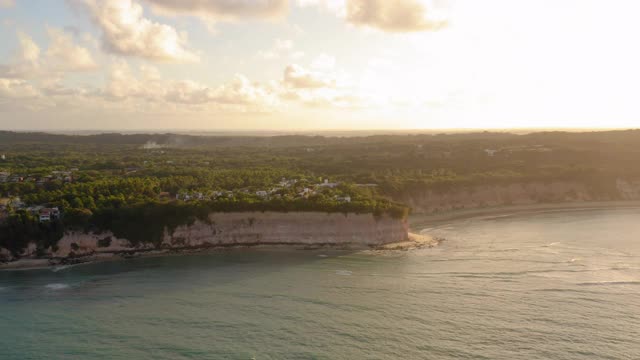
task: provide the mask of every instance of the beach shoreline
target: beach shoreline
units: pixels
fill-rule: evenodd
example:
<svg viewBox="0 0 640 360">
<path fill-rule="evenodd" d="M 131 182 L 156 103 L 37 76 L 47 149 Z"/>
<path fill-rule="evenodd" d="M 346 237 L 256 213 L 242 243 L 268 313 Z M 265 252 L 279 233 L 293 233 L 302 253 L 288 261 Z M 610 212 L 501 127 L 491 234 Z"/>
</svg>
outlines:
<svg viewBox="0 0 640 360">
<path fill-rule="evenodd" d="M 408 240 L 372 246 L 345 243 L 341 244 L 326 243 L 310 244 L 299 243 L 285 244 L 241 244 L 228 246 L 208 246 L 188 248 L 168 249 L 148 249 L 136 251 L 108 252 L 90 254 L 85 256 L 65 259 L 51 258 L 25 258 L 6 263 L 0 263 L 0 271 L 18 271 L 52 269 L 58 267 L 142 258 L 168 256 L 177 256 L 249 249 L 270 250 L 286 250 L 309 251 L 328 249 L 372 253 L 408 251 L 438 246 L 444 239 L 433 237 L 423 229 L 436 226 L 446 222 L 475 219 L 557 212 L 626 209 L 640 208 L 640 201 L 605 201 L 603 202 L 592 202 L 545 204 L 536 204 L 460 210 L 437 214 L 412 214 L 408 220 L 410 230 Z"/>
<path fill-rule="evenodd" d="M 163 249 L 143 250 L 135 252 L 130 251 L 109 253 L 98 253 L 72 258 L 63 259 L 41 258 L 25 258 L 6 263 L 0 263 L 0 271 L 23 271 L 49 269 L 72 266 L 117 261 L 124 261 L 132 259 L 172 256 L 184 256 L 196 254 L 218 253 L 228 251 L 240 251 L 249 249 L 253 250 L 270 251 L 284 250 L 289 251 L 319 251 L 323 250 L 338 251 L 348 251 L 370 253 L 397 251 L 405 251 L 423 248 L 430 248 L 438 245 L 441 239 L 436 239 L 428 235 L 409 233 L 409 240 L 371 246 L 353 243 L 349 244 L 336 244 L 332 243 L 320 244 L 270 244 L 214 246 L 206 246 L 193 248 L 173 249 Z M 70 260 L 66 262 L 62 260 Z"/>
<path fill-rule="evenodd" d="M 418 233 L 425 228 L 441 224 L 445 222 L 472 219 L 492 218 L 497 217 L 545 213 L 576 211 L 609 210 L 640 208 L 640 201 L 599 201 L 595 202 L 550 203 L 490 207 L 458 210 L 434 214 L 427 214 L 419 213 L 410 215 L 408 221 L 411 231 Z"/>
</svg>

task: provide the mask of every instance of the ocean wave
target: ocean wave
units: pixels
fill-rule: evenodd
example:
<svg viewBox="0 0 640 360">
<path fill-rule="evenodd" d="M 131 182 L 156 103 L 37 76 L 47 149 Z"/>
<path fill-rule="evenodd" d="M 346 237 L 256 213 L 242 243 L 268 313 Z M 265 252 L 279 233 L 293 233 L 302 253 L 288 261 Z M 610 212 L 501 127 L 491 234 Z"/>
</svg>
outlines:
<svg viewBox="0 0 640 360">
<path fill-rule="evenodd" d="M 353 274 L 352 271 L 344 270 L 336 270 L 335 274 L 342 276 L 351 276 Z"/>
<path fill-rule="evenodd" d="M 71 268 L 75 265 L 60 265 L 62 266 L 57 266 L 53 268 L 52 267 L 52 272 L 58 272 L 67 269 Z"/>
<path fill-rule="evenodd" d="M 544 248 L 556 246 L 562 243 L 560 242 L 554 242 L 544 245 L 540 246 Z"/>
<path fill-rule="evenodd" d="M 46 286 L 44 287 L 50 290 L 54 290 L 54 291 L 66 289 L 70 287 L 70 285 L 62 283 L 54 283 L 50 284 L 44 285 Z"/>
<path fill-rule="evenodd" d="M 640 281 L 599 281 L 597 282 L 585 282 L 576 284 L 576 285 L 581 286 L 601 286 L 622 285 L 640 285 Z"/>
</svg>

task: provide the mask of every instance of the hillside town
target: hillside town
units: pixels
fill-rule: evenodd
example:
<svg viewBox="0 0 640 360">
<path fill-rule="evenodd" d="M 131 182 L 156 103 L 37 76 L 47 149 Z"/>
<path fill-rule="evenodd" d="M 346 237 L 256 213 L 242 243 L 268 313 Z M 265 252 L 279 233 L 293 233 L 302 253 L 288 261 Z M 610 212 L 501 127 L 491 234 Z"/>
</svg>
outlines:
<svg viewBox="0 0 640 360">
<path fill-rule="evenodd" d="M 188 201 L 203 201 L 214 200 L 222 197 L 233 198 L 236 194 L 241 193 L 245 195 L 254 195 L 262 199 L 266 200 L 284 198 L 294 199 L 299 198 L 308 198 L 331 189 L 335 189 L 342 184 L 338 182 L 330 182 L 327 178 L 321 183 L 312 185 L 297 187 L 300 182 L 300 179 L 287 179 L 283 178 L 280 182 L 269 189 L 259 190 L 253 192 L 248 189 L 242 189 L 230 191 L 214 191 L 204 192 L 200 191 L 194 192 L 183 191 L 175 195 L 175 200 Z M 333 195 L 333 199 L 339 202 L 346 203 L 351 203 L 351 196 Z"/>
<path fill-rule="evenodd" d="M 43 185 L 50 182 L 55 181 L 59 181 L 65 183 L 70 183 L 74 181 L 73 173 L 79 170 L 74 168 L 66 171 L 51 171 L 49 174 L 40 176 L 31 174 L 17 173 L 13 173 L 6 171 L 0 171 L 0 183 L 16 183 L 31 182 L 37 185 Z"/>
<path fill-rule="evenodd" d="M 215 201 L 223 198 L 232 199 L 238 196 L 254 196 L 261 200 L 266 201 L 273 199 L 285 199 L 289 200 L 306 199 L 319 194 L 329 195 L 331 199 L 339 203 L 351 203 L 352 199 L 350 195 L 345 195 L 340 192 L 331 191 L 341 186 L 341 182 L 331 182 L 327 178 L 320 183 L 309 185 L 300 185 L 304 182 L 299 179 L 289 179 L 283 178 L 279 182 L 268 189 L 252 191 L 248 189 L 197 191 L 181 191 L 174 195 L 165 191 L 158 193 L 158 199 L 162 201 L 180 201 L 184 202 L 207 201 Z M 22 201 L 19 196 L 0 199 L 0 221 L 6 218 L 10 211 L 26 210 L 30 214 L 37 218 L 39 222 L 44 223 L 61 219 L 63 211 L 58 207 L 50 207 L 46 204 L 28 204 Z M 73 182 L 73 171 L 53 171 L 50 175 L 40 178 L 25 176 L 13 175 L 7 172 L 0 173 L 0 182 L 25 182 L 34 181 L 37 185 L 56 180 L 64 182 Z M 375 184 L 362 184 L 363 187 L 375 186 Z"/>
</svg>

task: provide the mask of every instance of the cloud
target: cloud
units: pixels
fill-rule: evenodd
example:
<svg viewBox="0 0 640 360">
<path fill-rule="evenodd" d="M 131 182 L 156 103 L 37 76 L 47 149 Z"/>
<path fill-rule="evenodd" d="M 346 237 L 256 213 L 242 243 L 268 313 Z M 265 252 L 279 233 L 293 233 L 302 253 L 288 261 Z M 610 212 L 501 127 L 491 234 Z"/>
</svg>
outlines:
<svg viewBox="0 0 640 360">
<path fill-rule="evenodd" d="M 20 52 L 18 55 L 20 60 L 26 62 L 33 63 L 37 61 L 40 55 L 40 49 L 36 43 L 35 43 L 31 37 L 22 32 L 18 32 L 18 36 L 20 47 Z"/>
<path fill-rule="evenodd" d="M 431 30 L 436 30 L 444 27 L 447 23 L 443 16 L 439 15 L 435 6 L 432 1 L 424 0 L 396 0 L 392 1 L 384 0 L 347 0 L 346 7 L 346 20 L 355 25 L 375 28 L 389 32 L 411 32 Z"/>
<path fill-rule="evenodd" d="M 102 30 L 102 44 L 104 49 L 109 52 L 121 55 L 138 57 L 156 61 L 175 62 L 194 62 L 199 61 L 199 56 L 187 48 L 188 39 L 186 33 L 180 33 L 174 28 L 168 25 L 151 21 L 143 16 L 143 6 L 131 0 L 72 0 L 73 3 L 78 5 L 90 14 L 94 22 Z"/>
<path fill-rule="evenodd" d="M 10 63 L 0 65 L 0 77 L 21 79 L 37 75 L 40 71 L 40 48 L 29 35 L 19 31 L 17 34 L 19 47 Z"/>
<path fill-rule="evenodd" d="M 291 88 L 302 89 L 313 89 L 329 87 L 335 87 L 335 80 L 324 74 L 317 72 L 311 72 L 296 64 L 293 64 L 286 67 L 284 71 L 283 82 L 285 85 Z"/>
<path fill-rule="evenodd" d="M 312 71 L 295 64 L 290 65 L 285 68 L 283 78 L 280 84 L 279 95 L 283 101 L 300 104 L 308 107 L 321 108 L 348 108 L 355 109 L 370 104 L 370 100 L 357 92 L 346 73 L 335 70 L 335 58 L 326 54 L 322 54 L 311 63 Z"/>
<path fill-rule="evenodd" d="M 0 77 L 9 78 L 26 79 L 31 78 L 44 79 L 57 78 L 69 71 L 88 71 L 98 69 L 98 66 L 88 49 L 75 44 L 72 36 L 61 29 L 48 27 L 47 32 L 49 39 L 49 45 L 43 57 L 40 47 L 33 40 L 30 36 L 22 32 L 17 33 L 20 47 L 13 57 L 12 63 L 0 65 Z"/>
<path fill-rule="evenodd" d="M 102 96 L 106 99 L 111 101 L 142 100 L 157 103 L 169 103 L 179 105 L 202 105 L 224 107 L 237 110 L 254 109 L 264 109 L 274 105 L 278 102 L 278 93 L 269 87 L 249 81 L 245 76 L 238 74 L 229 82 L 213 88 L 191 80 L 182 80 L 174 81 L 161 78 L 156 68 L 148 66 L 142 66 L 136 74 L 125 61 L 121 61 L 112 65 L 108 81 Z"/>
<path fill-rule="evenodd" d="M 30 98 L 34 97 L 38 95 L 38 93 L 29 83 L 24 80 L 14 79 L 0 78 L 0 99 L 11 99 Z"/>
<path fill-rule="evenodd" d="M 372 28 L 387 32 L 398 33 L 437 30 L 448 25 L 446 10 L 450 0 L 297 0 L 298 6 L 303 7 L 316 6 L 334 13 L 349 23 L 356 26 Z"/>
<path fill-rule="evenodd" d="M 15 5 L 15 0 L 0 0 L 0 8 L 7 8 L 14 7 Z"/>
<path fill-rule="evenodd" d="M 246 19 L 269 20 L 274 20 L 282 18 L 288 13 L 289 7 L 289 0 L 145 0 L 152 6 L 155 11 L 165 15 L 187 15 L 200 17 L 208 21 L 236 21 Z"/>
<path fill-rule="evenodd" d="M 344 16 L 345 9 L 347 0 L 297 0 L 296 2 L 298 6 L 303 7 L 319 7 L 334 13 L 342 17 Z"/>
<path fill-rule="evenodd" d="M 99 67 L 88 49 L 75 44 L 72 36 L 62 30 L 55 28 L 47 28 L 47 32 L 50 40 L 50 44 L 45 55 L 49 58 L 50 65 L 58 69 L 77 71 L 95 70 Z"/>
</svg>

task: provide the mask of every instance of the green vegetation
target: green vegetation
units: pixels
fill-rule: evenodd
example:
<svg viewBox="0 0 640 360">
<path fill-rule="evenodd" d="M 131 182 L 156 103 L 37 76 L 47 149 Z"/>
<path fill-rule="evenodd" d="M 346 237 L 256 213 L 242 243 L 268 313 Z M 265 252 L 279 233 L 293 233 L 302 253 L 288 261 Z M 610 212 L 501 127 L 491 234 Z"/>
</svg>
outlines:
<svg viewBox="0 0 640 360">
<path fill-rule="evenodd" d="M 83 136 L 0 132 L 0 175 L 0 219 L 0 245 L 18 254 L 28 240 L 35 240 L 42 249 L 53 246 L 66 229 L 111 230 L 115 235 L 136 242 L 159 242 L 165 230 L 171 231 L 178 226 L 198 220 L 206 221 L 209 212 L 254 211 L 307 211 L 371 213 L 405 217 L 409 209 L 401 204 L 413 194 L 423 191 L 450 191 L 474 185 L 526 182 L 577 181 L 588 185 L 594 192 L 615 194 L 615 178 L 640 178 L 640 130 L 593 133 L 571 133 L 555 132 L 520 135 L 497 133 L 438 135 L 394 135 L 359 137 L 284 136 L 267 137 L 197 136 L 166 134 L 152 135 L 148 134 L 128 135 L 110 134 Z M 37 205 L 60 208 L 62 218 L 43 222 L 39 221 Z M 326 179 L 330 180 L 328 186 L 319 185 Z"/>
</svg>

